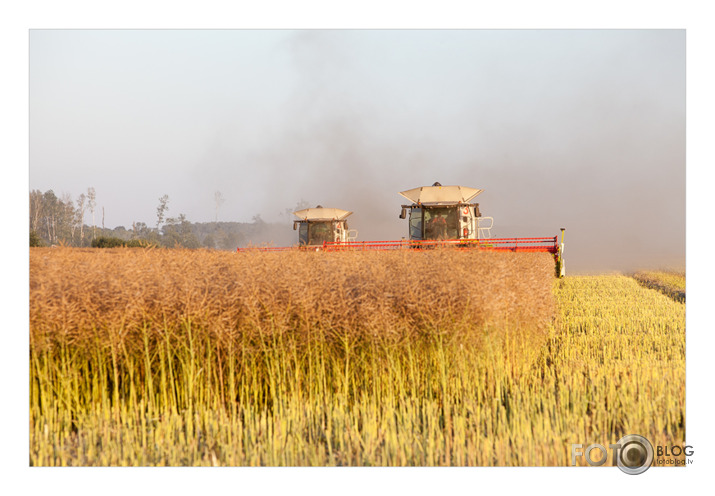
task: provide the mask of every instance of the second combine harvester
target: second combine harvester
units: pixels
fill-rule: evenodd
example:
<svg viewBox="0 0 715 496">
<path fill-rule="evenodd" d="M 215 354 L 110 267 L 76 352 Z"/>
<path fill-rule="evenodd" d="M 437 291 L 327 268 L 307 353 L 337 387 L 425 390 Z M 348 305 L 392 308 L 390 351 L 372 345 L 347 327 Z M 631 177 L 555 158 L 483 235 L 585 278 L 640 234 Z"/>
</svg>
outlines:
<svg viewBox="0 0 715 496">
<path fill-rule="evenodd" d="M 317 207 L 304 209 L 293 213 L 299 220 L 294 221 L 293 228 L 298 231 L 299 241 L 299 246 L 304 247 L 322 247 L 325 242 L 346 242 L 355 241 L 357 237 L 357 231 L 349 229 L 347 223 L 347 218 L 353 212 L 335 208 L 326 208 L 319 205 Z"/>
</svg>

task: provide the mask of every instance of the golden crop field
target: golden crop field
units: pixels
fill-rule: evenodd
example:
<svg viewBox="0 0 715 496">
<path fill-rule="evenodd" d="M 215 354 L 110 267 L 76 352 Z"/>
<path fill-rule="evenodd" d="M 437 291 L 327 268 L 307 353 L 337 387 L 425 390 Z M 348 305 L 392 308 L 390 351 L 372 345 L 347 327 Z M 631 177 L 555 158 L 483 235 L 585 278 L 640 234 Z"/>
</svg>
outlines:
<svg viewBox="0 0 715 496">
<path fill-rule="evenodd" d="M 553 278 L 553 259 L 547 254 L 464 252 L 449 250 L 337 253 L 233 253 L 197 250 L 32 248 L 30 258 L 30 463 L 42 466 L 68 465 L 391 466 L 415 465 L 559 466 L 571 465 L 571 443 L 610 443 L 631 432 L 645 436 L 653 443 L 681 445 L 685 435 L 685 306 L 624 276 Z"/>
<path fill-rule="evenodd" d="M 685 302 L 686 280 L 684 271 L 654 271 L 639 271 L 632 275 L 635 279 L 645 286 L 656 289 L 673 298 L 679 301 Z"/>
</svg>

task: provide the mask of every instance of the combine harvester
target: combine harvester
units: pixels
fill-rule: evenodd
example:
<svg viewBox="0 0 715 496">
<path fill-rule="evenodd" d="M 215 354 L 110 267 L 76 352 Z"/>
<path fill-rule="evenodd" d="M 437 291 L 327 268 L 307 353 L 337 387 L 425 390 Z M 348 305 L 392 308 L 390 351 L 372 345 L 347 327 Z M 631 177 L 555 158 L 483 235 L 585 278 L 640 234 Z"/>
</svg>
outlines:
<svg viewBox="0 0 715 496">
<path fill-rule="evenodd" d="M 545 252 L 554 255 L 557 277 L 565 276 L 564 245 L 563 239 L 565 228 L 561 228 L 561 243 L 557 236 L 533 238 L 491 238 L 493 217 L 482 217 L 478 203 L 469 203 L 484 190 L 460 186 L 444 186 L 436 182 L 431 186 L 419 187 L 399 193 L 412 203 L 403 205 L 399 217 L 405 220 L 409 209 L 408 238 L 397 241 L 356 241 L 357 231 L 349 231 L 345 220 L 352 212 L 338 209 L 318 207 L 293 213 L 301 219 L 294 222 L 294 230 L 299 229 L 299 245 L 292 247 L 265 247 L 258 250 L 314 249 L 320 251 L 352 251 L 414 249 L 427 249 L 439 247 L 452 247 L 456 249 L 513 252 Z"/>
<path fill-rule="evenodd" d="M 265 246 L 240 248 L 236 251 L 248 251 L 252 250 L 267 251 L 287 251 L 299 249 L 321 251 L 326 243 L 350 243 L 355 242 L 357 235 L 357 230 L 349 229 L 346 218 L 354 212 L 333 208 L 326 208 L 319 205 L 314 208 L 309 208 L 293 212 L 298 219 L 293 222 L 293 229 L 298 231 L 298 242 L 296 246 L 281 247 Z"/>
<path fill-rule="evenodd" d="M 335 208 L 326 208 L 319 205 L 317 207 L 300 210 L 294 213 L 300 220 L 293 221 L 293 230 L 298 230 L 299 238 L 299 247 L 322 247 L 326 243 L 346 243 L 355 242 L 357 235 L 357 230 L 349 230 L 346 218 L 352 214 L 352 212 Z"/>
<path fill-rule="evenodd" d="M 479 209 L 479 203 L 469 203 L 484 190 L 460 186 L 443 186 L 437 182 L 431 186 L 419 187 L 399 193 L 412 203 L 403 206 L 399 217 L 405 220 L 409 209 L 408 238 L 397 241 L 337 241 L 324 243 L 323 250 L 328 251 L 358 250 L 425 249 L 439 246 L 494 251 L 517 252 L 545 252 L 553 254 L 556 265 L 556 274 L 560 277 L 565 276 L 564 247 L 563 239 L 565 228 L 561 229 L 561 243 L 558 242 L 558 236 L 534 238 L 491 238 L 491 230 L 493 223 L 493 217 L 483 217 Z"/>
</svg>

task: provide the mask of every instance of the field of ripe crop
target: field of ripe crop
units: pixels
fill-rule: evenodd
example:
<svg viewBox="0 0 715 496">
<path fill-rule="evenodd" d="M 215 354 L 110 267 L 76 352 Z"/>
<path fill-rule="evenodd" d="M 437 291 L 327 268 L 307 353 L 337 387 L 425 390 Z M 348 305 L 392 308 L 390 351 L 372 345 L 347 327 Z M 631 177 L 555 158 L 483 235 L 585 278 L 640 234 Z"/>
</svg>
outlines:
<svg viewBox="0 0 715 496">
<path fill-rule="evenodd" d="M 30 460 L 32 465 L 381 465 L 571 465 L 570 443 L 615 442 L 624 434 L 639 433 L 655 443 L 679 444 L 684 440 L 685 306 L 624 276 L 553 279 L 553 259 L 547 254 L 473 253 L 456 251 L 328 253 L 231 253 L 211 251 L 39 248 L 30 253 Z"/>
<path fill-rule="evenodd" d="M 658 290 L 676 300 L 685 302 L 686 286 L 685 271 L 640 271 L 633 274 L 633 278 L 643 285 Z"/>
</svg>

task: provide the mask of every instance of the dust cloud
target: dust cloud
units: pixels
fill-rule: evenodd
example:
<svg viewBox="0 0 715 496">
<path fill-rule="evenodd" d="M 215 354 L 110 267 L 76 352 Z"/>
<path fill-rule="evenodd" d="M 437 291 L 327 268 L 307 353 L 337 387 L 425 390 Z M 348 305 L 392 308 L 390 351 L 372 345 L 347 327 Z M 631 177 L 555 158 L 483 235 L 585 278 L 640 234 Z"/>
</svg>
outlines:
<svg viewBox="0 0 715 496">
<path fill-rule="evenodd" d="M 287 207 L 303 202 L 304 206 L 324 205 L 353 211 L 349 227 L 358 229 L 360 240 L 399 239 L 407 234 L 406 220 L 397 219 L 403 199 L 397 192 L 438 182 L 485 189 L 478 199 L 483 214 L 494 218 L 493 236 L 555 236 L 565 226 L 567 263 L 570 271 L 629 270 L 646 267 L 683 266 L 685 254 L 685 199 L 684 36 L 677 32 L 663 38 L 656 32 L 583 32 L 582 36 L 553 32 L 503 32 L 490 39 L 499 55 L 484 55 L 460 82 L 450 79 L 450 63 L 425 59 L 424 72 L 406 74 L 386 67 L 400 58 L 399 33 L 376 33 L 376 49 L 385 43 L 387 55 L 355 56 L 354 45 L 359 32 L 310 31 L 297 33 L 284 44 L 295 69 L 292 93 L 282 109 L 282 117 L 265 131 L 264 140 L 222 162 L 216 155 L 208 157 L 222 183 L 240 185 L 233 194 L 241 196 L 241 187 L 266 193 L 251 206 L 265 218 L 283 222 L 288 236 L 281 236 L 280 243 L 295 242 Z M 444 51 L 458 57 L 460 43 L 472 43 L 480 51 L 488 33 L 456 33 L 457 42 Z M 244 163 L 259 174 L 246 186 L 226 163 Z M 422 42 L 427 49 L 450 33 L 427 32 Z M 415 76 L 429 81 L 415 89 L 409 83 Z M 364 79 L 352 78 L 356 73 L 372 75 Z"/>
</svg>

